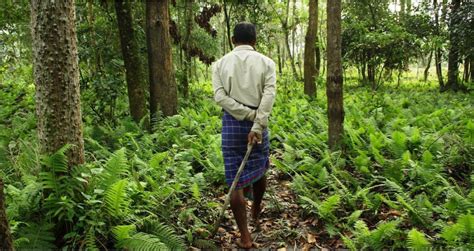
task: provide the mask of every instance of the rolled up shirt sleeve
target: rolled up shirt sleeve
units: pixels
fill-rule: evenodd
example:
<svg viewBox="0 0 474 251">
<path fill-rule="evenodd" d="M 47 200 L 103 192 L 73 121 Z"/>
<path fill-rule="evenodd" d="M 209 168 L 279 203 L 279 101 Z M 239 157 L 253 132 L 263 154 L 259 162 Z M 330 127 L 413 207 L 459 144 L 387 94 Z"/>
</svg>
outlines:
<svg viewBox="0 0 474 251">
<path fill-rule="evenodd" d="M 231 97 L 228 94 L 225 90 L 219 75 L 219 67 L 218 62 L 213 65 L 212 69 L 213 73 L 212 78 L 212 82 L 214 93 L 214 98 L 218 105 L 220 106 L 237 120 L 247 120 L 254 121 L 256 116 L 256 111 L 248 107 L 241 104 Z"/>
<path fill-rule="evenodd" d="M 275 63 L 271 62 L 268 66 L 265 74 L 262 98 L 259 106 L 257 110 L 253 126 L 251 130 L 257 133 L 261 134 L 264 129 L 268 126 L 268 120 L 275 100 L 276 92 L 276 76 Z"/>
</svg>

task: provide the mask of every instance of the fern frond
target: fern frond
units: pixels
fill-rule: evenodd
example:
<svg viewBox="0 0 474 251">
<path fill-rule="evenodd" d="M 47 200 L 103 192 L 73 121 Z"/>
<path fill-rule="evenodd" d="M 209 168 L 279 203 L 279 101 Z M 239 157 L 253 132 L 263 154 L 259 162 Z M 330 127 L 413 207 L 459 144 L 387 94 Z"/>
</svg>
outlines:
<svg viewBox="0 0 474 251">
<path fill-rule="evenodd" d="M 131 237 L 121 241 L 119 244 L 120 248 L 126 249 L 128 250 L 147 251 L 164 250 L 168 250 L 167 246 L 161 241 L 161 239 L 156 236 L 151 234 L 143 233 L 139 232 L 131 236 Z"/>
<path fill-rule="evenodd" d="M 96 244 L 96 241 L 95 232 L 92 228 L 87 231 L 87 232 L 85 240 L 85 246 L 87 250 L 91 250 L 94 251 L 99 250 L 99 249 Z"/>
<path fill-rule="evenodd" d="M 371 231 L 369 239 L 369 241 L 371 245 L 374 249 L 381 249 L 384 245 L 384 241 L 387 240 L 391 239 L 392 236 L 398 231 L 397 226 L 398 228 L 399 221 L 392 221 L 388 222 L 385 222 L 379 225 L 378 225 L 376 229 Z"/>
<path fill-rule="evenodd" d="M 182 239 L 177 236 L 172 228 L 156 220 L 149 220 L 145 222 L 144 227 L 145 232 L 151 233 L 159 238 L 163 244 L 165 244 L 169 249 L 174 250 L 183 250 L 185 249 L 185 245 Z"/>
<path fill-rule="evenodd" d="M 104 168 L 105 169 L 102 175 L 102 183 L 104 187 L 108 187 L 116 182 L 128 174 L 128 167 L 125 148 L 122 148 L 113 153 L 111 158 L 107 162 Z"/>
<path fill-rule="evenodd" d="M 336 209 L 340 202 L 341 198 L 338 194 L 336 194 L 329 197 L 324 201 L 321 204 L 318 209 L 319 213 L 322 218 L 326 218 L 326 219 L 330 218 L 334 218 L 334 214 L 333 213 Z"/>
<path fill-rule="evenodd" d="M 345 245 L 349 250 L 354 251 L 358 250 L 356 246 L 356 245 L 352 239 L 348 237 L 341 234 L 341 237 Z"/>
<path fill-rule="evenodd" d="M 216 245 L 215 245 L 213 241 L 204 239 L 195 239 L 193 243 L 195 247 L 205 250 L 216 250 L 218 249 Z"/>
<path fill-rule="evenodd" d="M 118 218 L 124 215 L 127 211 L 129 202 L 126 191 L 128 183 L 127 180 L 123 179 L 118 181 L 108 188 L 105 193 L 105 204 L 107 212 L 114 218 Z"/>
<path fill-rule="evenodd" d="M 407 239 L 407 243 L 409 248 L 415 250 L 425 250 L 429 248 L 430 244 L 430 243 L 426 238 L 424 233 L 418 231 L 418 230 L 414 228 L 408 232 Z"/>
<path fill-rule="evenodd" d="M 43 163 L 46 167 L 50 168 L 50 170 L 56 173 L 67 173 L 68 171 L 68 159 L 66 155 L 66 151 L 70 150 L 71 146 L 72 145 L 66 144 L 61 148 L 51 155 L 43 158 Z"/>
<path fill-rule="evenodd" d="M 25 249 L 38 250 L 47 250 L 56 249 L 54 244 L 55 238 L 54 234 L 51 229 L 55 228 L 53 224 L 45 223 L 36 224 L 35 222 L 30 224 L 26 224 L 17 231 L 18 237 L 14 244 L 16 249 L 21 250 Z"/>
</svg>

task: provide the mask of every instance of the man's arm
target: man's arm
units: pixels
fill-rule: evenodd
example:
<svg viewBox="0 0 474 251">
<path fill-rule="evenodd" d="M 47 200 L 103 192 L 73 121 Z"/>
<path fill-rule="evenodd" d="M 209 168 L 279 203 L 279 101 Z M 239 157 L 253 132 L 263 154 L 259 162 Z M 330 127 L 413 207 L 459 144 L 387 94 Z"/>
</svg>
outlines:
<svg viewBox="0 0 474 251">
<path fill-rule="evenodd" d="M 218 105 L 219 105 L 236 119 L 239 120 L 248 120 L 253 121 L 256 115 L 256 111 L 239 103 L 228 95 L 223 86 L 219 74 L 218 69 L 218 65 L 214 63 L 213 68 L 213 72 L 212 81 L 214 92 L 214 98 Z"/>
<path fill-rule="evenodd" d="M 268 126 L 268 119 L 272 109 L 274 102 L 276 94 L 276 76 L 275 63 L 271 62 L 268 66 L 266 74 L 265 79 L 262 97 L 260 104 L 257 110 L 256 115 L 253 126 L 251 130 L 256 133 L 261 135 L 263 130 Z"/>
</svg>

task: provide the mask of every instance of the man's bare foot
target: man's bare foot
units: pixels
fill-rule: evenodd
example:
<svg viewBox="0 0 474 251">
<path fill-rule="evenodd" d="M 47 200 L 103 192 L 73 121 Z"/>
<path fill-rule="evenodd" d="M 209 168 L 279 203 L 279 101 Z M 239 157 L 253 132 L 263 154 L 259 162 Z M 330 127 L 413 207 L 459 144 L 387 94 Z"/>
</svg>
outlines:
<svg viewBox="0 0 474 251">
<path fill-rule="evenodd" d="M 238 239 L 236 242 L 237 246 L 240 248 L 244 249 L 248 249 L 252 248 L 253 245 L 251 240 L 250 240 L 246 242 L 245 243 L 242 239 Z"/>
</svg>

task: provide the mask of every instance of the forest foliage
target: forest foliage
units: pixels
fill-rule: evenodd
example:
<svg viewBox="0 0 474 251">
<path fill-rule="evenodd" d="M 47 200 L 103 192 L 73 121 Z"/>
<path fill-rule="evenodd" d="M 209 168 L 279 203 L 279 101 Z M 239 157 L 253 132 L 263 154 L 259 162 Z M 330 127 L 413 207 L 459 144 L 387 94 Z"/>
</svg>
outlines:
<svg viewBox="0 0 474 251">
<path fill-rule="evenodd" d="M 390 248 L 423 250 L 429 248 L 474 249 L 474 98 L 472 94 L 473 68 L 473 4 L 466 0 L 454 11 L 450 1 L 419 1 L 408 6 L 407 1 L 343 1 L 342 30 L 342 49 L 344 76 L 344 134 L 342 151 L 330 151 L 328 144 L 327 98 L 325 94 L 326 54 L 326 1 L 319 1 L 317 44 L 321 63 L 316 80 L 317 96 L 309 97 L 303 93 L 302 69 L 305 33 L 308 21 L 308 1 L 189 1 L 170 1 L 170 32 L 176 81 L 179 92 L 178 115 L 160 116 L 152 124 L 146 115 L 136 123 L 130 114 L 124 63 L 114 5 L 106 1 L 76 1 L 76 16 L 83 128 L 86 162 L 73 168 L 68 165 L 67 153 L 72 146 L 66 145 L 53 154 L 42 154 L 37 132 L 29 5 L 6 1 L 0 1 L 0 165 L 0 176 L 5 184 L 6 210 L 16 249 L 53 249 L 59 246 L 72 249 L 127 249 L 132 250 L 185 249 L 190 246 L 213 249 L 219 246 L 209 235 L 221 205 L 216 197 L 225 191 L 223 161 L 220 148 L 221 109 L 214 103 L 210 80 L 210 63 L 231 50 L 227 29 L 239 21 L 246 20 L 257 24 L 259 40 L 256 48 L 278 63 L 278 92 L 269 127 L 271 133 L 272 165 L 281 180 L 288 180 L 302 210 L 300 219 L 314 218 L 319 222 L 313 227 L 322 246 L 336 245 L 353 250 Z M 145 4 L 131 4 L 131 13 L 138 55 L 146 74 L 147 53 Z M 448 82 L 446 65 L 453 45 L 459 54 L 456 86 Z M 290 230 L 286 240 L 279 240 L 283 246 L 305 238 L 306 233 Z M 67 230 L 58 245 L 58 229 Z M 191 21 L 185 19 L 188 12 L 193 14 Z M 453 36 L 458 40 L 455 46 L 450 43 Z"/>
</svg>

